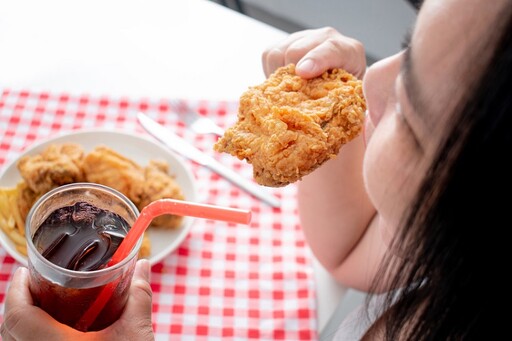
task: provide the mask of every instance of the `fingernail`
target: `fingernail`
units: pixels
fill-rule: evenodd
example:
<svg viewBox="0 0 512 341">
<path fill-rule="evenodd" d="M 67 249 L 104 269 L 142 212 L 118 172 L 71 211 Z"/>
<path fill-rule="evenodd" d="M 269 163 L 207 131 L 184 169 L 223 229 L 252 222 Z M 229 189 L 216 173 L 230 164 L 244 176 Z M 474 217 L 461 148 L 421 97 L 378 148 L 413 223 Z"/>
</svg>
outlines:
<svg viewBox="0 0 512 341">
<path fill-rule="evenodd" d="M 149 282 L 150 280 L 151 269 L 150 268 L 150 262 L 146 259 L 142 259 L 137 262 L 141 263 L 139 265 L 140 273 L 143 278 Z"/>
<path fill-rule="evenodd" d="M 21 266 L 17 268 L 16 272 L 18 272 L 24 276 L 27 276 L 28 274 L 28 269 L 26 267 L 22 266 Z"/>
<path fill-rule="evenodd" d="M 296 71 L 299 71 L 299 73 L 314 73 L 316 68 L 316 64 L 313 60 L 309 59 L 307 59 L 299 62 L 296 67 Z"/>
</svg>

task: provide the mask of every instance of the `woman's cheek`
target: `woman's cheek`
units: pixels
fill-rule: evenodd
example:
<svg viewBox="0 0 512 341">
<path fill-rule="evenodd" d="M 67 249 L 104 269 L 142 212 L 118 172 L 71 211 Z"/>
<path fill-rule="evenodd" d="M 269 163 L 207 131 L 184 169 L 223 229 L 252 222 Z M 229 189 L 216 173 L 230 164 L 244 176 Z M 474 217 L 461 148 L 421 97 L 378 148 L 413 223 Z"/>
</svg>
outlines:
<svg viewBox="0 0 512 341">
<path fill-rule="evenodd" d="M 365 186 L 370 200 L 379 213 L 384 217 L 387 222 L 391 223 L 395 221 L 393 206 L 400 201 L 400 193 L 405 189 L 399 185 L 403 179 L 404 174 L 401 173 L 400 168 L 402 165 L 402 149 L 396 135 L 392 120 L 385 117 L 379 123 L 377 129 L 373 124 L 372 120 L 365 121 L 365 136 L 367 144 L 363 161 L 363 177 Z"/>
</svg>

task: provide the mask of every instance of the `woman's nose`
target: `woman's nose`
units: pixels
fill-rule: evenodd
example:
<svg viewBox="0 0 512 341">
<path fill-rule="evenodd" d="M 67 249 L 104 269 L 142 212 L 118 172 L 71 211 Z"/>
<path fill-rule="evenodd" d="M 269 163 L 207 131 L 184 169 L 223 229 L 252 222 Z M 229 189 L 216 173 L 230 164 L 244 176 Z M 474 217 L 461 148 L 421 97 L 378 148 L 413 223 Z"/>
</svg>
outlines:
<svg viewBox="0 0 512 341">
<path fill-rule="evenodd" d="M 402 52 L 379 61 L 368 68 L 363 81 L 363 89 L 367 105 L 368 115 L 367 119 L 370 119 L 373 126 L 376 127 L 384 114 L 388 103 L 394 92 L 394 83 L 400 70 Z"/>
</svg>

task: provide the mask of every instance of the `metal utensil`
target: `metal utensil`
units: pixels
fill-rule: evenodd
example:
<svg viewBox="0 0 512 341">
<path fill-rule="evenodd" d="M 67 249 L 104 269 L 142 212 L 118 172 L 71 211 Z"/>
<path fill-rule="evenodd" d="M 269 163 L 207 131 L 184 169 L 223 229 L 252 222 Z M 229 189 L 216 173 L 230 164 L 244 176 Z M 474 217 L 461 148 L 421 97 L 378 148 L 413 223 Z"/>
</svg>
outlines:
<svg viewBox="0 0 512 341">
<path fill-rule="evenodd" d="M 197 111 L 191 109 L 184 101 L 180 100 L 170 100 L 171 108 L 175 109 L 181 120 L 194 132 L 200 134 L 214 134 L 218 136 L 223 136 L 224 130 L 213 121 L 209 118 L 199 114 Z"/>
<path fill-rule="evenodd" d="M 210 169 L 244 190 L 265 202 L 273 207 L 280 207 L 280 201 L 262 187 L 258 185 L 250 180 L 243 177 L 239 174 L 219 162 L 209 155 L 204 153 L 171 131 L 149 117 L 142 113 L 138 113 L 137 118 L 144 129 L 154 137 L 159 140 L 171 149 L 189 159 Z"/>
</svg>

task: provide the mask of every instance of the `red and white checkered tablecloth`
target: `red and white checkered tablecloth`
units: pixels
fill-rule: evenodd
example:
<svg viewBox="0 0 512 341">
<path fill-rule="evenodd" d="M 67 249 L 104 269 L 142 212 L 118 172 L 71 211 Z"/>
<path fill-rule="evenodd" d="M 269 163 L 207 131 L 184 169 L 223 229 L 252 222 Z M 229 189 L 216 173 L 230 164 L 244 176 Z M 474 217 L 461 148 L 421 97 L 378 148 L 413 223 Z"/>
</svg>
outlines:
<svg viewBox="0 0 512 341">
<path fill-rule="evenodd" d="M 202 219 L 195 220 L 190 234 L 177 250 L 152 267 L 153 309 L 153 326 L 157 340 L 317 340 L 316 302 L 311 255 L 299 226 L 295 185 L 273 190 L 283 203 L 281 209 L 271 208 L 205 168 L 190 162 L 190 166 L 197 177 L 200 202 L 238 207 L 252 210 L 252 222 L 250 226 L 232 226 Z M 141 110 L 162 123 L 176 128 L 178 134 L 248 178 L 252 178 L 252 167 L 227 154 L 214 154 L 212 147 L 216 138 L 212 135 L 196 135 L 185 128 L 166 100 L 121 98 L 8 90 L 2 90 L 0 101 L 0 167 L 16 157 L 26 146 L 59 132 L 96 127 L 121 129 L 130 132 L 144 133 L 136 120 L 136 113 Z M 187 105 L 212 118 L 221 126 L 228 127 L 236 118 L 237 103 L 227 102 L 188 101 Z M 6 290 L 12 275 L 19 264 L 0 247 L 0 323 L 3 318 L 3 308 Z"/>
</svg>

